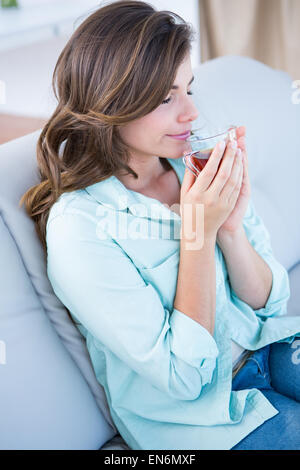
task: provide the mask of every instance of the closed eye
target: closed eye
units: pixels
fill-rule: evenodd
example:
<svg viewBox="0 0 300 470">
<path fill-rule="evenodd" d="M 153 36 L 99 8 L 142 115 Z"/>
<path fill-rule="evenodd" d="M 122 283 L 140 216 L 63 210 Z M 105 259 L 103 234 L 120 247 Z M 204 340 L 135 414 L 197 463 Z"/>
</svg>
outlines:
<svg viewBox="0 0 300 470">
<path fill-rule="evenodd" d="M 171 97 L 169 98 L 168 98 L 161 103 L 163 104 L 167 104 L 171 101 Z M 193 95 L 193 92 L 190 91 L 186 93 L 189 95 Z"/>
</svg>

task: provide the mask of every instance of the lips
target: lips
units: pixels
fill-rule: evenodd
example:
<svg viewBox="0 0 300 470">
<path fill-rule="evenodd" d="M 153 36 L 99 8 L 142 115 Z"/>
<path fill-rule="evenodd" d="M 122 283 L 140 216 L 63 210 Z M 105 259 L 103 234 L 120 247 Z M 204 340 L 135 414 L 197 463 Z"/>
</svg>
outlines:
<svg viewBox="0 0 300 470">
<path fill-rule="evenodd" d="M 177 137 L 186 138 L 190 136 L 191 132 L 189 129 L 188 131 L 186 131 L 180 134 L 175 134 L 169 135 L 168 133 L 168 136 L 173 137 Z"/>
</svg>

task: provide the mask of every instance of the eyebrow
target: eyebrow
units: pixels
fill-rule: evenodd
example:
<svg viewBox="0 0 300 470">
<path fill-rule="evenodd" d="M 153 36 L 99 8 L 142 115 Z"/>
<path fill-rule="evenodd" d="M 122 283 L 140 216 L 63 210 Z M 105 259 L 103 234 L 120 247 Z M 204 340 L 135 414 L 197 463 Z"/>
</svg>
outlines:
<svg viewBox="0 0 300 470">
<path fill-rule="evenodd" d="M 174 85 L 174 87 L 173 85 L 171 89 L 176 89 L 176 90 L 180 88 L 176 85 Z M 193 76 L 189 83 L 187 84 L 189 85 L 193 82 L 195 77 Z"/>
</svg>

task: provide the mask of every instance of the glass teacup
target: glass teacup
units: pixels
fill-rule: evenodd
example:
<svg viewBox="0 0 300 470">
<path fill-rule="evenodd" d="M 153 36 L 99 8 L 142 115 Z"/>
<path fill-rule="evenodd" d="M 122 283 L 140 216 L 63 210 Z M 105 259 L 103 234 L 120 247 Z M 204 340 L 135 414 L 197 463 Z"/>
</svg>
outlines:
<svg viewBox="0 0 300 470">
<path fill-rule="evenodd" d="M 191 144 L 192 152 L 186 154 L 182 157 L 185 165 L 196 177 L 198 176 L 205 166 L 211 154 L 218 142 L 224 140 L 226 144 L 230 141 L 237 139 L 236 131 L 237 127 L 234 125 L 230 125 L 226 131 L 207 137 L 203 137 L 203 129 L 199 128 L 191 131 L 191 136 L 185 140 Z"/>
</svg>

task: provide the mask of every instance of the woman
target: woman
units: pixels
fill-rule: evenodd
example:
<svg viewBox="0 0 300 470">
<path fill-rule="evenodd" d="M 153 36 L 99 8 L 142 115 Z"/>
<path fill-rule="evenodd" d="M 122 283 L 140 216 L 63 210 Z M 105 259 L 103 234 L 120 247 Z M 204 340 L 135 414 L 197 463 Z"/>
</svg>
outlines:
<svg viewBox="0 0 300 470">
<path fill-rule="evenodd" d="M 47 257 L 47 273 L 56 294 L 67 308 L 85 338 L 97 379 L 104 387 L 112 416 L 122 436 L 132 449 L 294 449 L 300 446 L 299 366 L 290 361 L 290 352 L 297 344 L 300 327 L 299 318 L 283 318 L 290 293 L 287 271 L 274 259 L 268 233 L 251 202 L 244 127 L 238 128 L 236 147 L 216 147 L 206 166 L 197 178 L 184 167 L 181 156 L 190 148 L 186 142 L 173 136 L 189 131 L 198 114 L 190 95 L 193 78 L 190 55 L 193 32 L 183 19 L 170 12 L 154 10 L 150 4 L 137 1 L 118 1 L 98 9 L 79 26 L 63 50 L 55 67 L 53 83 L 57 85 L 58 106 L 41 133 L 37 149 L 41 183 L 28 191 L 23 197 L 27 211 L 34 221 Z M 234 363 L 238 371 L 232 380 Z M 280 360 L 285 369 L 276 367 Z"/>
</svg>

